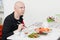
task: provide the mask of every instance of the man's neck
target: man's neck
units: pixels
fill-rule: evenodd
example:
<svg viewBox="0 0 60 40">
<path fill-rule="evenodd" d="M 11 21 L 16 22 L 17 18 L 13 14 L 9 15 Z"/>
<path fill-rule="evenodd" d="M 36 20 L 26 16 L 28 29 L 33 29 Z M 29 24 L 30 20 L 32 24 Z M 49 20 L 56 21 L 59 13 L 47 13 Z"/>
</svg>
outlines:
<svg viewBox="0 0 60 40">
<path fill-rule="evenodd" d="M 17 12 L 14 12 L 14 18 L 17 20 L 19 20 L 20 17 Z"/>
</svg>

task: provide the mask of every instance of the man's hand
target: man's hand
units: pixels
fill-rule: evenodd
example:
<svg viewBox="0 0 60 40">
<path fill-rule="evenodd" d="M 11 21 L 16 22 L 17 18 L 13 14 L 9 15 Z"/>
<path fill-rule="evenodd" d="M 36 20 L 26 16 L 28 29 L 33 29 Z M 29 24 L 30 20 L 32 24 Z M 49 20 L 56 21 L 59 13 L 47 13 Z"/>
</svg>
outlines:
<svg viewBox="0 0 60 40">
<path fill-rule="evenodd" d="M 16 30 L 21 31 L 23 28 L 24 30 L 24 28 L 23 24 L 19 24 L 18 27 L 18 29 Z"/>
<path fill-rule="evenodd" d="M 23 25 L 24 24 L 19 24 L 18 27 L 18 29 L 13 32 L 18 32 L 25 28 Z"/>
</svg>

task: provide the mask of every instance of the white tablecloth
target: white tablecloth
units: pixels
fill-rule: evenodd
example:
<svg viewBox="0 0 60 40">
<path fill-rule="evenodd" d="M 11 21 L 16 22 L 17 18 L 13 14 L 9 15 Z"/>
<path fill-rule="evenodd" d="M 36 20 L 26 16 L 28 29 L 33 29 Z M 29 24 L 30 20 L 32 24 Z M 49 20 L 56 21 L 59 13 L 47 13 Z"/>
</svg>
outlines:
<svg viewBox="0 0 60 40">
<path fill-rule="evenodd" d="M 49 35 L 45 35 L 38 37 L 40 38 L 29 38 L 22 32 L 20 32 L 20 35 L 15 35 L 15 34 L 7 38 L 7 39 L 16 40 L 57 40 L 60 36 L 60 29 L 54 28 L 51 29 L 53 30 L 49 33 L 47 34 Z"/>
</svg>

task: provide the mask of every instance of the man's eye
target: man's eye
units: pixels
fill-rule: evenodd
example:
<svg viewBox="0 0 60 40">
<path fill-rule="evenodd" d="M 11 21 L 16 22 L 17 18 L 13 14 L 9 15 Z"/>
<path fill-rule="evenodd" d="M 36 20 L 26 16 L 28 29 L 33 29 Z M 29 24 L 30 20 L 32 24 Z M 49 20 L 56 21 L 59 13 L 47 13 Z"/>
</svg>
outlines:
<svg viewBox="0 0 60 40">
<path fill-rule="evenodd" d="M 22 8 L 24 7 L 19 7 Z"/>
<path fill-rule="evenodd" d="M 24 7 L 19 7 L 22 8 Z"/>
</svg>

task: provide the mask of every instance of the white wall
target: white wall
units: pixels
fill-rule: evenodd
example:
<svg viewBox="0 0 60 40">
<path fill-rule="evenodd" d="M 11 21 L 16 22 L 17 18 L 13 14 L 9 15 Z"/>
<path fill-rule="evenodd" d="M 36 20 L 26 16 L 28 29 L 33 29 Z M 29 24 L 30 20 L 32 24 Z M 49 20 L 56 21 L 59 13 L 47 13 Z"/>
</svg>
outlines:
<svg viewBox="0 0 60 40">
<path fill-rule="evenodd" d="M 2 20 L 1 19 L 0 21 L 2 21 L 2 23 L 0 24 L 3 24 L 4 18 L 4 13 L 2 12 L 0 12 L 0 19 L 2 18 Z"/>
<path fill-rule="evenodd" d="M 56 14 L 56 13 L 60 13 L 60 0 L 22 0 L 25 4 L 26 5 L 26 11 L 25 10 L 24 21 L 25 21 L 26 25 L 29 25 L 37 21 L 44 21 L 44 19 L 46 19 L 47 16 Z M 18 1 L 18 0 L 3 0 L 3 3 L 4 3 L 4 15 L 5 15 L 5 17 L 11 13 L 12 13 L 13 10 L 13 6 L 16 1 Z M 21 1 L 21 0 L 20 0 Z"/>
</svg>

